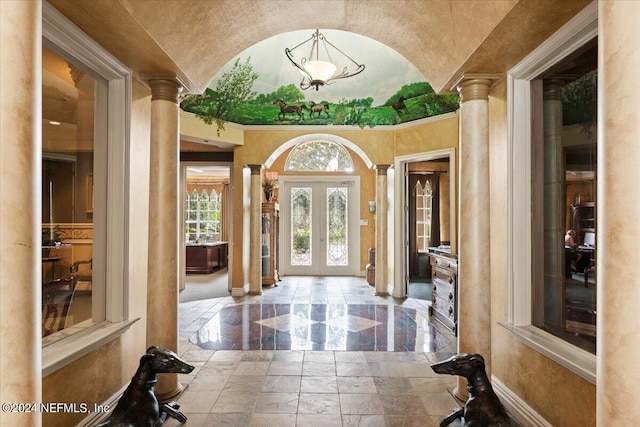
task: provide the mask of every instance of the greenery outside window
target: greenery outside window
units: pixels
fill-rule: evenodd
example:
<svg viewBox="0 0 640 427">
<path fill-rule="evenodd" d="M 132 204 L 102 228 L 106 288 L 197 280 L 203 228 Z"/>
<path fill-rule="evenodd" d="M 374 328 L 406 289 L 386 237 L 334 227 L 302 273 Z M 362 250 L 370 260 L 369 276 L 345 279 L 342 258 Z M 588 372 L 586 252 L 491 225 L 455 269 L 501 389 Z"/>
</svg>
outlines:
<svg viewBox="0 0 640 427">
<path fill-rule="evenodd" d="M 431 244 L 431 225 L 432 203 L 432 191 L 430 183 L 426 181 L 424 189 L 419 181 L 416 186 L 416 227 L 417 249 L 419 251 L 427 251 L 427 249 Z"/>
<path fill-rule="evenodd" d="M 284 167 L 285 171 L 325 172 L 352 172 L 354 169 L 353 162 L 350 155 L 342 145 L 335 142 L 318 140 L 316 141 L 302 142 L 294 147 L 287 158 Z"/>
<path fill-rule="evenodd" d="M 187 197 L 186 204 L 187 208 L 186 215 L 186 227 L 187 231 L 186 236 L 186 242 L 203 242 L 220 241 L 221 196 L 215 190 L 211 190 L 210 195 L 205 189 L 200 193 L 194 189 L 191 194 L 187 193 Z"/>
</svg>

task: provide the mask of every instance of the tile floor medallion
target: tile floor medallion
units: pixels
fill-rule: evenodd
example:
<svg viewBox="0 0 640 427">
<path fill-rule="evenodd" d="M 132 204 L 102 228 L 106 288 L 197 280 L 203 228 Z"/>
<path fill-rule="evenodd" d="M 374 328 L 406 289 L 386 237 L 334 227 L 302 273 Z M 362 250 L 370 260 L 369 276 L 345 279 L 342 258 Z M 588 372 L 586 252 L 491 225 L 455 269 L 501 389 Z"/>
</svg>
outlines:
<svg viewBox="0 0 640 427">
<path fill-rule="evenodd" d="M 414 309 L 391 305 L 357 304 L 244 304 L 224 307 L 188 339 L 192 343 L 206 350 L 321 350 L 348 351 L 416 351 L 437 352 L 451 346 L 452 338 L 445 335 L 423 314 Z"/>
<path fill-rule="evenodd" d="M 456 337 L 439 323 L 430 321 L 428 314 L 429 301 L 411 298 L 399 299 L 374 295 L 374 289 L 360 277 L 286 277 L 275 287 L 264 287 L 262 295 L 248 295 L 239 298 L 225 297 L 179 304 L 179 354 L 196 367 L 190 375 L 179 375 L 179 381 L 187 388 L 178 400 L 188 419 L 184 425 L 190 427 L 230 426 L 234 427 L 401 426 L 436 427 L 441 419 L 459 405 L 450 393 L 457 383 L 455 377 L 435 374 L 430 368 L 431 364 L 449 357 L 456 349 Z M 176 420 L 168 420 L 164 426 L 175 427 L 180 425 Z M 461 427 L 457 420 L 450 426 Z"/>
</svg>

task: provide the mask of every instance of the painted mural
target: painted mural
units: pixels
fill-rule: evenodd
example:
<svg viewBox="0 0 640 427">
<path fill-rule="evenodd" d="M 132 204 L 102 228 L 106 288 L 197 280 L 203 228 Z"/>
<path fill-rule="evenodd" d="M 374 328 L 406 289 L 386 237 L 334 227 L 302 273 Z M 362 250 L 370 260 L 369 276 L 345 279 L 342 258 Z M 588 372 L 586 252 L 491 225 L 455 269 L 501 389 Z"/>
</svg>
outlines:
<svg viewBox="0 0 640 427">
<path fill-rule="evenodd" d="M 386 46 L 371 39 L 351 33 L 333 30 L 320 30 L 330 42 L 344 50 L 360 63 L 365 64 L 365 70 L 356 76 L 336 81 L 317 90 L 300 88 L 301 74 L 285 56 L 285 48 L 295 46 L 309 37 L 316 30 L 306 30 L 281 34 L 265 40 L 247 49 L 231 62 L 222 68 L 202 95 L 185 95 L 181 101 L 181 108 L 196 115 L 205 122 L 223 129 L 226 121 L 247 125 L 349 125 L 361 128 L 382 125 L 394 125 L 458 110 L 459 102 L 457 95 L 437 95 L 419 71 L 400 54 Z"/>
</svg>

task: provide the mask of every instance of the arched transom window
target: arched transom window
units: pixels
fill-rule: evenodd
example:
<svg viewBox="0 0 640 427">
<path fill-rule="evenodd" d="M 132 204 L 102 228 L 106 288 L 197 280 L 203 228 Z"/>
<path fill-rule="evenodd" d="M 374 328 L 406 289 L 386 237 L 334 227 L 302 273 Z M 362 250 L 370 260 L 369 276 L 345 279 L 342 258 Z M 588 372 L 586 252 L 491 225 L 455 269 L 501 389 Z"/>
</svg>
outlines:
<svg viewBox="0 0 640 427">
<path fill-rule="evenodd" d="M 352 158 L 347 151 L 342 145 L 335 142 L 320 140 L 299 143 L 292 149 L 285 163 L 285 171 L 331 172 L 341 171 L 342 172 L 351 172 L 354 170 Z"/>
</svg>

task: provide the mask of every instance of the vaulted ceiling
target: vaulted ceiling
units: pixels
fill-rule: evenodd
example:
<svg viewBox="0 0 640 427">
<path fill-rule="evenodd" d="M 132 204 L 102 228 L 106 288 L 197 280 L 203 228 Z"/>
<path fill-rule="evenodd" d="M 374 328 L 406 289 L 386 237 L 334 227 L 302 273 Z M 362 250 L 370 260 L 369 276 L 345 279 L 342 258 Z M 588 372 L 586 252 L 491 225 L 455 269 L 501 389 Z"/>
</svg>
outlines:
<svg viewBox="0 0 640 427">
<path fill-rule="evenodd" d="M 564 1 L 504 0 L 372 0 L 237 0 L 233 1 L 215 0 L 170 1 L 166 0 L 50 0 L 51 4 L 136 73 L 171 73 L 181 77 L 192 93 L 202 93 L 222 67 L 247 48 L 267 38 L 286 32 L 311 28 L 332 29 L 353 32 L 381 42 L 402 55 L 415 66 L 436 91 L 449 92 L 460 75 L 472 73 L 503 73 L 590 2 L 590 0 Z"/>
</svg>

